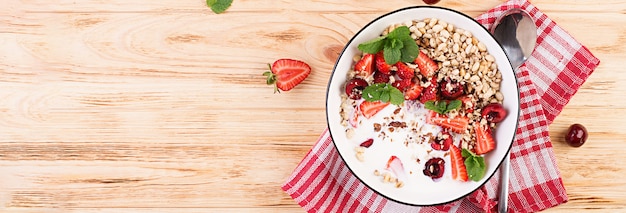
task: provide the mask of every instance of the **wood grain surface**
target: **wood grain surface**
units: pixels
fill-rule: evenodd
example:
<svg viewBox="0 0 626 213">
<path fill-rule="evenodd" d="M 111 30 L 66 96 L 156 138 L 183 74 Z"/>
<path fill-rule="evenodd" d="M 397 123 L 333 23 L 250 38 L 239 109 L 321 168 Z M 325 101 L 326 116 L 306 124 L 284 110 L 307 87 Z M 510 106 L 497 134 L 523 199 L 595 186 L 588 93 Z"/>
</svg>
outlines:
<svg viewBox="0 0 626 213">
<path fill-rule="evenodd" d="M 422 0 L 364 1 L 274 1 L 234 0 L 232 7 L 222 14 L 214 14 L 202 0 L 108 0 L 77 1 L 73 0 L 4 0 L 0 12 L 0 212 L 299 212 L 303 211 L 280 187 L 325 128 L 325 88 L 335 61 L 344 44 L 364 25 L 376 17 L 399 8 L 423 4 Z M 622 161 L 626 144 L 626 128 L 623 123 L 626 107 L 623 95 L 626 91 L 626 0 L 534 0 L 534 4 L 590 49 L 602 62 L 550 127 L 551 138 L 570 201 L 545 212 L 626 212 L 626 162 Z M 313 69 L 312 75 L 292 91 L 274 95 L 262 75 L 268 64 L 279 58 L 292 58 L 306 61 Z M 462 11 L 471 16 L 479 15 L 504 0 L 443 0 L 437 5 Z M 587 144 L 580 148 L 571 148 L 564 144 L 563 133 L 573 123 L 585 124 L 590 134 Z"/>
</svg>

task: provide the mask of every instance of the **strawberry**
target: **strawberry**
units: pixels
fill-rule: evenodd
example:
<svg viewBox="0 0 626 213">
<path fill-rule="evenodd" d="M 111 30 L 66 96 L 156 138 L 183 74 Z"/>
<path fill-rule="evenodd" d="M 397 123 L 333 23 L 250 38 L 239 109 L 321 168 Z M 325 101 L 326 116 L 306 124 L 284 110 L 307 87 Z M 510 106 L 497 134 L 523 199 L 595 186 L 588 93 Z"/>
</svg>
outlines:
<svg viewBox="0 0 626 213">
<path fill-rule="evenodd" d="M 437 125 L 456 133 L 463 134 L 467 128 L 469 124 L 469 119 L 466 117 L 461 116 L 457 116 L 451 119 L 444 115 L 441 115 L 435 112 L 431 111 L 431 112 L 427 117 L 426 121 L 428 123 Z"/>
<path fill-rule="evenodd" d="M 462 101 L 462 109 L 465 109 L 465 112 L 468 113 L 472 113 L 474 111 L 474 107 L 476 104 L 472 102 L 471 98 L 468 96 L 462 96 L 458 99 Z"/>
<path fill-rule="evenodd" d="M 262 74 L 267 77 L 267 84 L 270 85 L 275 84 L 274 93 L 282 91 L 288 91 L 292 89 L 297 85 L 307 78 L 311 71 L 311 69 L 309 65 L 302 61 L 290 59 L 279 59 L 273 63 L 273 65 L 268 64 L 270 70 Z"/>
<path fill-rule="evenodd" d="M 359 108 L 362 114 L 368 119 L 372 117 L 377 113 L 383 109 L 388 105 L 391 103 L 387 102 L 376 101 L 372 102 L 368 101 L 363 101 L 359 106 Z"/>
<path fill-rule="evenodd" d="M 438 69 L 439 68 L 436 62 L 429 58 L 424 52 L 420 51 L 418 55 L 414 61 L 415 64 L 417 64 L 421 74 L 426 77 L 430 77 L 435 74 L 435 73 Z"/>
<path fill-rule="evenodd" d="M 409 67 L 403 62 L 399 61 L 401 62 L 398 62 L 394 65 L 397 67 L 397 71 L 396 74 L 402 79 L 411 79 L 413 78 L 415 74 L 415 70 Z"/>
<path fill-rule="evenodd" d="M 412 79 L 399 79 L 392 83 L 392 86 L 396 87 L 398 90 L 403 91 L 412 84 Z"/>
<path fill-rule="evenodd" d="M 434 101 L 439 100 L 438 93 L 439 89 L 438 88 L 437 76 L 433 76 L 430 81 L 430 85 L 423 90 L 421 96 L 420 95 L 419 100 L 421 103 L 425 103 L 428 101 L 432 100 Z"/>
<path fill-rule="evenodd" d="M 375 74 L 373 75 L 374 79 L 374 83 L 388 83 L 390 79 L 390 75 L 378 71 L 373 73 Z"/>
<path fill-rule="evenodd" d="M 378 53 L 377 53 L 375 57 L 375 65 L 378 71 L 388 75 L 391 73 L 391 65 L 387 64 L 384 58 L 383 52 L 382 51 Z"/>
<path fill-rule="evenodd" d="M 423 89 L 420 84 L 415 82 L 411 82 L 411 85 L 404 91 L 405 99 L 406 100 L 414 100 L 418 98 L 422 92 Z"/>
<path fill-rule="evenodd" d="M 388 160 L 386 167 L 387 170 L 391 170 L 396 176 L 399 180 L 405 181 L 407 177 L 402 163 L 400 159 L 396 156 L 391 156 Z"/>
<path fill-rule="evenodd" d="M 489 128 L 490 127 L 481 125 L 477 121 L 474 125 L 475 129 L 476 139 L 475 150 L 475 154 L 479 155 L 487 153 L 493 150 L 496 146 L 495 141 L 492 136 Z"/>
<path fill-rule="evenodd" d="M 452 178 L 456 180 L 462 181 L 464 182 L 468 180 L 468 174 L 465 166 L 463 157 L 462 156 L 461 149 L 460 149 L 454 145 L 452 145 L 450 150 L 451 170 Z"/>
<path fill-rule="evenodd" d="M 373 67 L 374 55 L 372 54 L 365 54 L 355 65 L 354 70 L 358 76 L 366 77 L 370 76 L 373 72 Z"/>
</svg>

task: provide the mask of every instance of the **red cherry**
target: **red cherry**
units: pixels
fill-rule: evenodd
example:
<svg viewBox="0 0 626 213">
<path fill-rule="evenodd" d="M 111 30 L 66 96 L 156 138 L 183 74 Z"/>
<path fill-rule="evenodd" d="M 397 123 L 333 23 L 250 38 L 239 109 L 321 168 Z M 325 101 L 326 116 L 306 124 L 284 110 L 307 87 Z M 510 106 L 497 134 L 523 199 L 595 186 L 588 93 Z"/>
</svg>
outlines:
<svg viewBox="0 0 626 213">
<path fill-rule="evenodd" d="M 507 114 L 504 108 L 501 104 L 497 103 L 492 103 L 485 106 L 482 110 L 481 115 L 485 118 L 490 122 L 494 123 L 498 123 L 502 121 L 506 116 Z"/>
<path fill-rule="evenodd" d="M 575 147 L 579 147 L 583 145 L 586 141 L 588 137 L 588 134 L 586 129 L 583 125 L 579 124 L 574 124 L 569 127 L 567 134 L 565 136 L 565 140 L 570 146 Z"/>
<path fill-rule="evenodd" d="M 430 159 L 425 163 L 425 167 L 423 171 L 423 174 L 434 179 L 435 179 L 439 178 L 443 176 L 445 170 L 444 168 L 445 162 L 442 158 L 436 157 L 431 159 Z"/>
<path fill-rule="evenodd" d="M 351 99 L 356 100 L 361 98 L 362 96 L 362 92 L 368 85 L 368 84 L 365 80 L 358 78 L 353 78 L 347 83 L 346 88 L 346 93 Z"/>
<path fill-rule="evenodd" d="M 441 0 L 422 0 L 427 4 L 432 5 L 437 3 Z"/>
<path fill-rule="evenodd" d="M 436 138 L 435 139 L 431 144 L 431 147 L 435 150 L 448 151 L 452 143 L 453 139 L 450 133 L 445 130 L 443 130 L 441 136 L 440 136 Z"/>
<path fill-rule="evenodd" d="M 463 85 L 455 80 L 452 80 L 448 78 L 445 78 L 440 85 L 440 90 L 441 94 L 444 98 L 452 100 L 458 98 L 464 94 L 464 89 Z"/>
</svg>

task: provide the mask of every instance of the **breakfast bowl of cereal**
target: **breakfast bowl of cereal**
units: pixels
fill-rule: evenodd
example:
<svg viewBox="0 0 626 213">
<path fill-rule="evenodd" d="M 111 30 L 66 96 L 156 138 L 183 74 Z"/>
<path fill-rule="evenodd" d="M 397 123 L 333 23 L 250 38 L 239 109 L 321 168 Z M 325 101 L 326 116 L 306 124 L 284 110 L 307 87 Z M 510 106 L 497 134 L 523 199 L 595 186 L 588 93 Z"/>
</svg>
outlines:
<svg viewBox="0 0 626 213">
<path fill-rule="evenodd" d="M 400 9 L 374 19 L 354 35 L 344 48 L 336 63 L 328 85 L 326 108 L 328 127 L 335 146 L 349 169 L 365 185 L 377 193 L 391 200 L 408 205 L 425 206 L 444 204 L 457 200 L 470 194 L 479 188 L 494 175 L 510 148 L 516 131 L 519 113 L 519 93 L 514 71 L 502 47 L 483 26 L 470 17 L 460 12 L 445 8 L 430 6 L 417 6 Z"/>
</svg>

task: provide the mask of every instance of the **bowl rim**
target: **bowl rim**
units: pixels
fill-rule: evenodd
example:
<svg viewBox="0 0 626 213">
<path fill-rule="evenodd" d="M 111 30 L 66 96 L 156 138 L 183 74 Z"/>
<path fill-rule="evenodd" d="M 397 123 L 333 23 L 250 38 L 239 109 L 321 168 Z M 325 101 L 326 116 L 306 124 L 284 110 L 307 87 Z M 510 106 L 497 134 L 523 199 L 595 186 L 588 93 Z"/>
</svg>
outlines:
<svg viewBox="0 0 626 213">
<path fill-rule="evenodd" d="M 519 83 L 515 72 L 516 68 L 512 66 L 509 59 L 507 64 L 511 65 L 516 90 L 517 100 L 517 115 L 518 117 L 515 122 L 515 130 L 512 137 L 511 142 L 508 143 L 508 147 L 503 158 L 501 158 L 497 168 L 487 177 L 482 177 L 487 179 L 474 189 L 459 197 L 451 200 L 438 203 L 428 204 L 417 204 L 400 201 L 390 197 L 380 192 L 369 185 L 360 177 L 353 170 L 350 165 L 346 162 L 342 153 L 338 149 L 338 147 L 334 139 L 329 120 L 329 99 L 330 91 L 334 76 L 338 65 L 347 48 L 359 34 L 371 25 L 380 19 L 401 11 L 415 9 L 426 8 L 449 11 L 465 17 L 471 20 L 480 26 L 498 45 L 500 49 L 502 49 L 508 60 L 509 58 L 501 43 L 497 41 L 487 28 L 486 28 L 475 19 L 466 14 L 456 10 L 438 6 L 419 5 L 415 6 L 406 7 L 391 11 L 375 18 L 365 25 L 358 31 L 354 35 L 346 44 L 337 58 L 329 79 L 326 91 L 326 96 L 325 111 L 328 131 L 334 146 L 343 162 L 351 173 L 363 184 L 369 189 L 373 191 L 378 195 L 398 203 L 406 205 L 423 207 L 441 205 L 451 203 L 466 197 L 482 187 L 494 176 L 504 160 L 509 154 L 514 143 L 517 130 L 519 127 L 519 116 L 521 112 L 520 94 Z"/>
</svg>

